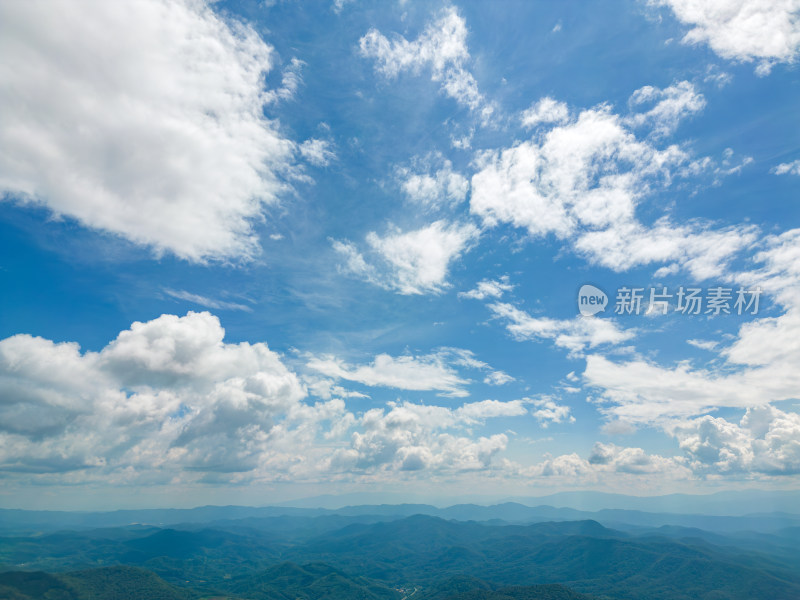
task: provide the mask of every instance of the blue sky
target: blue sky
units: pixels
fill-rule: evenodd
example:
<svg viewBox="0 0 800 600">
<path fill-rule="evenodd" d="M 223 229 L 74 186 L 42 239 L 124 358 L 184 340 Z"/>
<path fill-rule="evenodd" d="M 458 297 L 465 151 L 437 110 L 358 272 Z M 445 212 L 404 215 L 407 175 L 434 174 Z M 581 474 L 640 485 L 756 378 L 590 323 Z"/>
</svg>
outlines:
<svg viewBox="0 0 800 600">
<path fill-rule="evenodd" d="M 74 508 L 271 502 L 325 493 L 379 492 L 412 499 L 525 496 L 576 488 L 646 495 L 749 488 L 796 489 L 800 470 L 800 417 L 797 403 L 800 326 L 800 114 L 797 110 L 800 21 L 798 3 L 674 0 L 598 3 L 482 2 L 195 2 L 148 0 L 134 3 L 0 4 L 0 282 L 0 505 Z M 728 289 L 730 314 L 682 314 L 676 305 L 679 288 Z M 595 316 L 580 316 L 576 295 L 584 283 L 606 292 L 609 307 Z M 616 314 L 617 291 L 624 287 L 644 290 L 641 314 Z M 646 310 L 649 292 L 672 293 L 665 315 Z M 760 292 L 758 310 L 735 310 L 737 291 Z"/>
</svg>

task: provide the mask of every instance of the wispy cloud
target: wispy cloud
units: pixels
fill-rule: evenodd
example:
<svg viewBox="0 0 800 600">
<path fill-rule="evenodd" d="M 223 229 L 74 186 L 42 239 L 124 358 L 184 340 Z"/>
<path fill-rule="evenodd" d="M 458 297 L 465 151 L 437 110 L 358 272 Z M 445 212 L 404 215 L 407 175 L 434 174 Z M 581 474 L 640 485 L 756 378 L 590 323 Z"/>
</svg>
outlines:
<svg viewBox="0 0 800 600">
<path fill-rule="evenodd" d="M 176 290 L 164 288 L 164 293 L 176 299 L 185 301 L 200 305 L 206 308 L 228 310 L 251 312 L 253 311 L 252 307 L 244 304 L 213 299 L 208 297 L 196 294 L 183 290 Z"/>
</svg>

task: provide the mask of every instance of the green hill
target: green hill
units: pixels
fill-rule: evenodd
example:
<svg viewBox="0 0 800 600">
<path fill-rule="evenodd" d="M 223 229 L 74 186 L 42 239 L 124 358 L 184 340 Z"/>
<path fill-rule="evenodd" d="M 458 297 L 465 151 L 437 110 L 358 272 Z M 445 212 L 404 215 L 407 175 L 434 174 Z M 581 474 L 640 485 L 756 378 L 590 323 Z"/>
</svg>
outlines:
<svg viewBox="0 0 800 600">
<path fill-rule="evenodd" d="M 400 593 L 396 590 L 361 577 L 353 577 L 328 565 L 317 563 L 301 566 L 288 562 L 273 566 L 259 573 L 237 578 L 224 585 L 224 589 L 233 594 L 255 600 L 401 600 Z"/>
<path fill-rule="evenodd" d="M 11 600 L 192 600 L 199 596 L 196 592 L 172 586 L 151 572 L 138 568 L 122 566 L 116 566 L 55 575 L 39 572 L 12 572 L 0 573 L 0 598 Z"/>
<path fill-rule="evenodd" d="M 575 592 L 566 587 L 556 584 L 546 585 L 524 586 L 505 587 L 494 590 L 477 589 L 451 596 L 446 600 L 592 600 L 592 597 Z"/>
</svg>

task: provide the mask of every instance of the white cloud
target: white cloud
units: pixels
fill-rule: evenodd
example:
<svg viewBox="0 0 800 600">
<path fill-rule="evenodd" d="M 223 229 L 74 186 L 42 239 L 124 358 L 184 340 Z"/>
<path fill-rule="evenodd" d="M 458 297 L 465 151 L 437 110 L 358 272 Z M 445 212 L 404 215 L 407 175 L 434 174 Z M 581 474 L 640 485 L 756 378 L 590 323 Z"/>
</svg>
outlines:
<svg viewBox="0 0 800 600">
<path fill-rule="evenodd" d="M 494 462 L 495 457 L 507 447 L 508 439 L 505 433 L 471 438 L 457 432 L 488 418 L 522 415 L 526 411 L 519 401 L 506 402 L 484 401 L 464 405 L 456 409 L 407 403 L 389 403 L 388 410 L 377 408 L 367 411 L 359 421 L 359 430 L 353 433 L 351 447 L 336 452 L 331 459 L 331 468 L 356 469 L 368 472 L 423 471 L 428 475 L 432 472 L 451 473 L 499 468 Z"/>
<path fill-rule="evenodd" d="M 757 74 L 767 74 L 774 63 L 794 63 L 800 48 L 800 20 L 797 15 L 800 8 L 799 0 L 763 0 L 756 2 L 745 0 L 717 0 L 713 2 L 702 0 L 649 0 L 652 5 L 669 6 L 680 21 L 692 27 L 683 38 L 684 43 L 693 44 L 707 43 L 719 57 L 744 62 L 758 61 Z"/>
<path fill-rule="evenodd" d="M 528 467 L 518 468 L 521 475 L 550 481 L 557 480 L 569 485 L 605 483 L 612 489 L 637 489 L 643 492 L 659 489 L 668 489 L 676 482 L 692 478 L 692 472 L 685 464 L 683 457 L 666 457 L 654 454 L 649 454 L 641 448 L 633 447 L 620 447 L 613 444 L 603 444 L 598 442 L 594 446 L 588 458 L 583 458 L 576 453 L 566 454 L 554 457 L 547 454 L 542 462 Z"/>
<path fill-rule="evenodd" d="M 333 397 L 342 398 L 369 398 L 369 396 L 360 392 L 345 389 L 345 388 L 336 384 L 334 379 L 323 377 L 318 377 L 311 375 L 303 375 L 301 379 L 306 386 L 310 394 L 323 399 L 328 400 Z"/>
<path fill-rule="evenodd" d="M 575 422 L 575 418 L 571 414 L 571 409 L 567 406 L 558 404 L 554 399 L 547 397 L 536 399 L 531 401 L 535 408 L 532 412 L 533 416 L 546 428 L 550 423 Z"/>
<path fill-rule="evenodd" d="M 447 347 L 425 357 L 377 357 L 372 364 L 353 367 L 325 356 L 308 361 L 322 376 L 306 375 L 301 382 L 264 343 L 226 343 L 220 322 L 209 313 L 190 313 L 183 317 L 165 315 L 148 322 L 137 322 L 98 352 L 82 352 L 75 343 L 57 343 L 23 334 L 0 340 L 0 470 L 7 478 L 18 472 L 43 484 L 91 482 L 101 484 L 224 482 L 310 481 L 343 477 L 363 479 L 397 471 L 420 471 L 447 473 L 502 470 L 505 464 L 496 457 L 507 448 L 507 434 L 480 435 L 472 432 L 490 419 L 528 416 L 528 400 L 468 402 L 454 408 L 397 402 L 356 415 L 348 411 L 342 397 L 364 397 L 337 386 L 338 379 L 417 390 L 429 388 L 460 397 L 467 382 L 456 374 L 450 363 L 483 370 L 490 368 L 466 351 Z M 305 401 L 306 387 L 327 400 L 312 404 Z"/>
<path fill-rule="evenodd" d="M 609 468 L 616 472 L 635 474 L 657 474 L 673 472 L 674 474 L 687 476 L 689 471 L 682 465 L 680 460 L 647 454 L 643 449 L 632 447 L 620 447 L 614 444 L 603 444 L 598 442 L 594 446 L 588 460 L 590 464 Z"/>
<path fill-rule="evenodd" d="M 785 231 L 781 234 L 768 236 L 761 241 L 760 248 L 752 257 L 752 262 L 760 267 L 732 274 L 731 279 L 751 289 L 760 287 L 767 293 L 771 294 L 777 302 L 786 307 L 796 307 L 800 296 L 800 228 Z"/>
<path fill-rule="evenodd" d="M 335 252 L 340 255 L 345 259 L 345 264 L 339 268 L 345 272 L 350 273 L 364 278 L 372 282 L 378 284 L 373 278 L 375 270 L 371 265 L 367 264 L 363 256 L 358 250 L 354 244 L 348 241 L 332 240 L 332 246 Z"/>
<path fill-rule="evenodd" d="M 555 478 L 561 478 L 573 481 L 594 481 L 598 478 L 591 464 L 576 453 L 565 455 L 554 457 L 547 455 L 544 461 L 527 470 L 527 474 L 538 477 Z"/>
<path fill-rule="evenodd" d="M 333 0 L 333 9 L 335 13 L 339 14 L 343 9 L 346 5 L 351 3 L 355 0 Z"/>
<path fill-rule="evenodd" d="M 508 374 L 502 371 L 491 371 L 484 379 L 484 383 L 491 385 L 500 386 L 515 380 L 515 378 Z"/>
<path fill-rule="evenodd" d="M 407 355 L 396 357 L 385 354 L 378 354 L 370 364 L 354 366 L 348 364 L 333 356 L 311 356 L 307 363 L 309 368 L 332 378 L 352 381 L 371 386 L 393 387 L 399 389 L 421 391 L 434 390 L 448 396 L 463 397 L 469 394 L 464 388 L 469 382 L 461 377 L 440 353 L 417 357 Z"/>
<path fill-rule="evenodd" d="M 451 146 L 456 149 L 466 150 L 471 148 L 472 141 L 474 134 L 474 127 L 469 132 L 459 138 L 454 135 L 451 136 Z"/>
<path fill-rule="evenodd" d="M 393 387 L 398 389 L 422 391 L 433 390 L 447 396 L 462 397 L 469 395 L 464 388 L 471 381 L 460 376 L 456 368 L 484 371 L 488 371 L 487 381 L 495 385 L 501 385 L 514 379 L 502 371 L 493 370 L 490 365 L 477 359 L 473 352 L 465 349 L 449 347 L 441 347 L 428 354 L 418 356 L 406 355 L 395 357 L 385 354 L 378 354 L 371 363 L 364 365 L 350 365 L 333 355 L 308 355 L 307 367 L 331 378 L 348 380 L 371 386 Z"/>
<path fill-rule="evenodd" d="M 432 173 L 414 173 L 406 168 L 398 169 L 397 175 L 404 193 L 413 203 L 428 209 L 433 209 L 459 203 L 466 199 L 469 188 L 469 181 L 461 174 L 453 171 L 451 161 L 444 160 L 444 166 Z"/>
<path fill-rule="evenodd" d="M 547 339 L 552 340 L 555 345 L 569 350 L 571 356 L 579 356 L 587 347 L 592 348 L 605 344 L 618 344 L 634 337 L 634 331 L 620 329 L 614 322 L 608 319 L 579 317 L 571 320 L 560 320 L 544 317 L 534 317 L 508 303 L 493 303 L 488 306 L 496 318 L 504 319 L 507 331 L 517 340 L 528 340 Z"/>
<path fill-rule="evenodd" d="M 526 400 L 499 401 L 495 400 L 484 400 L 471 403 L 467 403 L 454 410 L 454 414 L 457 418 L 462 419 L 469 424 L 491 418 L 506 417 L 526 415 L 528 412 L 525 406 Z"/>
<path fill-rule="evenodd" d="M 666 90 L 639 91 L 638 96 L 659 100 L 649 113 L 620 118 L 607 105 L 584 110 L 570 120 L 554 126 L 532 139 L 502 150 L 483 152 L 476 160 L 478 172 L 472 177 L 470 211 L 481 218 L 486 228 L 505 223 L 525 229 L 533 237 L 554 236 L 570 243 L 573 249 L 594 263 L 620 270 L 655 262 L 675 261 L 699 278 L 706 278 L 724 269 L 731 256 L 754 241 L 756 228 L 745 226 L 716 230 L 699 221 L 676 226 L 665 216 L 649 226 L 637 220 L 636 211 L 641 201 L 655 190 L 669 184 L 676 172 L 688 169 L 689 156 L 675 144 L 659 150 L 652 142 L 639 139 L 628 129 L 631 119 L 640 118 L 655 131 L 668 131 L 683 116 L 698 106 L 700 102 L 690 85 L 682 83 Z M 691 162 L 692 174 L 717 166 L 710 160 L 705 163 Z"/>
<path fill-rule="evenodd" d="M 299 146 L 300 155 L 311 164 L 315 166 L 322 167 L 327 166 L 330 162 L 336 158 L 336 154 L 330 149 L 331 145 L 329 141 L 318 139 L 309 139 Z"/>
<path fill-rule="evenodd" d="M 15 58 L 5 64 L 0 91 L 0 189 L 17 201 L 45 205 L 55 214 L 73 217 L 85 226 L 117 234 L 133 242 L 192 261 L 249 259 L 261 251 L 252 224 L 262 218 L 264 205 L 274 204 L 285 185 L 280 178 L 293 161 L 294 147 L 262 113 L 263 106 L 277 97 L 264 90 L 263 77 L 272 67 L 272 50 L 250 26 L 222 20 L 205 3 L 180 0 L 144 0 L 135 2 L 86 2 L 53 4 L 14 2 L 0 4 L 0 55 Z M 283 96 L 291 93 L 292 75 L 299 67 L 294 63 L 284 74 Z"/>
<path fill-rule="evenodd" d="M 787 163 L 781 163 L 771 170 L 771 172 L 778 175 L 789 174 L 796 175 L 800 175 L 800 159 Z"/>
<path fill-rule="evenodd" d="M 325 377 L 304 377 L 306 385 L 328 401 L 308 404 L 304 385 L 264 343 L 226 343 L 220 321 L 208 313 L 189 313 L 184 317 L 165 315 L 148 322 L 135 323 L 98 352 L 82 352 L 75 343 L 60 343 L 21 334 L 0 341 L 0 468 L 8 477 L 16 473 L 34 474 L 43 483 L 59 481 L 132 482 L 186 482 L 208 477 L 220 481 L 306 480 L 321 477 L 380 477 L 400 471 L 451 474 L 479 471 L 513 477 L 559 478 L 576 483 L 609 476 L 654 475 L 670 479 L 689 477 L 688 467 L 698 474 L 785 475 L 800 472 L 800 416 L 767 406 L 751 407 L 738 424 L 689 412 L 679 421 L 673 415 L 664 429 L 676 438 L 687 460 L 649 455 L 640 449 L 597 443 L 587 460 L 572 453 L 525 467 L 501 458 L 509 443 L 507 434 L 480 435 L 472 432 L 490 419 L 532 416 L 544 424 L 573 421 L 569 408 L 548 397 L 507 401 L 485 400 L 447 407 L 395 402 L 354 416 L 339 397 L 360 397 L 337 386 L 336 379 L 409 389 L 432 389 L 460 397 L 466 384 L 451 365 L 482 370 L 490 368 L 466 350 L 445 348 L 425 357 L 377 357 L 370 365 L 350 366 L 329 357 L 314 358 L 308 363 Z M 684 388 L 697 387 L 695 379 Z"/>
<path fill-rule="evenodd" d="M 292 58 L 282 71 L 281 83 L 281 87 L 277 89 L 265 92 L 265 98 L 268 102 L 289 101 L 294 99 L 297 91 L 303 82 L 301 74 L 302 70 L 306 63 L 296 58 Z"/>
<path fill-rule="evenodd" d="M 602 228 L 632 220 L 637 200 L 657 178 L 669 177 L 669 167 L 684 162 L 687 156 L 674 145 L 661 151 L 635 137 L 606 106 L 580 112 L 576 120 L 552 128 L 544 136 L 541 143 L 531 139 L 499 152 L 488 152 L 479 158 L 479 171 L 472 178 L 471 211 L 481 217 L 489 227 L 503 222 L 526 228 L 532 236 L 541 236 L 551 233 L 563 238 L 574 233 L 579 226 Z"/>
<path fill-rule="evenodd" d="M 722 88 L 727 85 L 732 81 L 732 76 L 728 73 L 723 71 L 716 65 L 709 65 L 706 69 L 706 73 L 703 79 L 704 82 L 709 83 L 714 83 L 718 88 Z"/>
<path fill-rule="evenodd" d="M 722 406 L 744 408 L 756 404 L 767 403 L 762 390 L 741 388 L 746 383 L 739 375 L 723 376 L 706 371 L 692 369 L 686 364 L 665 368 L 640 359 L 622 363 L 613 362 L 602 356 L 590 355 L 587 360 L 584 376 L 588 384 L 602 389 L 602 411 L 609 416 L 626 422 L 644 424 L 663 423 L 671 419 L 700 415 Z"/>
<path fill-rule="evenodd" d="M 760 473 L 768 475 L 792 475 L 800 473 L 800 415 L 781 411 L 772 407 L 749 409 L 738 424 L 719 418 L 705 416 L 677 426 L 672 432 L 690 460 L 692 468 L 698 472 L 723 473 Z"/>
<path fill-rule="evenodd" d="M 189 313 L 184 317 L 165 315 L 148 322 L 135 323 L 98 352 L 82 352 L 75 343 L 57 343 L 23 334 L 0 341 L 0 468 L 8 477 L 20 472 L 46 482 L 186 482 L 209 476 L 218 481 L 306 480 L 321 477 L 380 477 L 400 471 L 453 474 L 477 471 L 524 477 L 559 478 L 576 483 L 609 476 L 654 475 L 674 479 L 696 474 L 789 475 L 800 472 L 800 416 L 765 405 L 749 408 L 738 424 L 711 416 L 671 418 L 664 429 L 676 439 L 688 458 L 667 458 L 609 444 L 596 444 L 587 460 L 575 454 L 547 458 L 540 463 L 525 467 L 501 458 L 509 443 L 507 434 L 480 435 L 472 432 L 490 419 L 532 416 L 543 424 L 573 421 L 569 408 L 548 397 L 507 401 L 485 400 L 449 407 L 396 402 L 354 416 L 339 397 L 309 405 L 304 385 L 264 343 L 226 343 L 218 319 L 208 313 Z M 459 397 L 465 383 L 445 360 L 475 369 L 489 368 L 466 351 L 446 348 L 425 357 L 378 357 L 369 365 L 351 366 L 323 356 L 308 362 L 326 378 L 305 377 L 308 386 L 326 396 L 358 397 L 334 384 L 339 379 L 410 389 L 435 389 Z"/>
<path fill-rule="evenodd" d="M 449 224 L 442 219 L 416 230 L 403 232 L 396 228 L 382 237 L 374 232 L 368 233 L 366 240 L 376 260 L 368 262 L 352 243 L 337 241 L 333 243 L 334 250 L 346 258 L 345 270 L 372 283 L 405 295 L 433 293 L 439 293 L 449 285 L 446 280 L 451 263 L 470 248 L 479 235 L 479 229 L 470 223 Z"/>
<path fill-rule="evenodd" d="M 127 481 L 140 477 L 169 481 L 187 474 L 226 473 L 232 477 L 247 472 L 266 478 L 274 478 L 271 467 L 287 469 L 295 459 L 283 456 L 286 446 L 296 450 L 313 438 L 322 422 L 347 418 L 342 401 L 305 405 L 301 401 L 306 394 L 298 379 L 264 343 L 224 343 L 224 332 L 217 318 L 207 313 L 188 313 L 184 318 L 166 314 L 150 322 L 135 323 L 99 352 L 81 352 L 76 343 L 60 343 L 21 334 L 0 341 L 0 464 L 3 470 L 42 473 L 80 470 L 101 480 L 124 473 Z"/>
<path fill-rule="evenodd" d="M 693 84 L 687 81 L 680 81 L 662 90 L 652 86 L 645 86 L 635 91 L 629 100 L 629 104 L 636 107 L 644 105 L 653 104 L 652 108 L 643 113 L 637 113 L 630 116 L 629 121 L 636 126 L 651 124 L 654 133 L 658 135 L 666 135 L 672 132 L 683 119 L 690 115 L 701 111 L 706 105 L 703 95 L 697 92 Z"/>
<path fill-rule="evenodd" d="M 752 245 L 757 239 L 757 228 L 753 226 L 735 226 L 715 229 L 709 226 L 697 223 L 686 225 L 675 225 L 663 218 L 648 228 L 636 222 L 620 223 L 606 230 L 586 232 L 575 241 L 575 249 L 596 263 L 618 271 L 654 262 L 675 261 L 672 265 L 678 265 L 700 280 L 717 277 L 724 273 L 730 260 L 740 251 Z"/>
<path fill-rule="evenodd" d="M 746 409 L 763 407 L 772 402 L 797 399 L 800 379 L 795 366 L 800 360 L 800 311 L 792 309 L 779 317 L 758 319 L 742 326 L 737 337 L 732 344 L 719 349 L 720 356 L 729 363 L 714 370 L 692 368 L 687 362 L 671 367 L 663 367 L 640 359 L 622 363 L 615 363 L 602 356 L 588 356 L 584 376 L 588 383 L 601 389 L 602 410 L 609 416 L 632 423 L 666 425 L 672 420 L 703 415 L 723 407 Z"/>
<path fill-rule="evenodd" d="M 717 348 L 718 342 L 707 340 L 687 339 L 687 343 L 698 348 L 705 350 L 711 351 Z"/>
<path fill-rule="evenodd" d="M 467 35 L 466 23 L 453 6 L 444 9 L 438 19 L 428 25 L 415 41 L 410 41 L 400 36 L 390 40 L 376 29 L 372 29 L 360 39 L 360 51 L 363 56 L 375 59 L 377 70 L 389 78 L 394 78 L 404 71 L 411 71 L 417 73 L 424 67 L 431 68 L 431 80 L 440 84 L 445 94 L 474 110 L 480 109 L 485 118 L 493 111 L 478 90 L 477 82 L 465 66 L 469 62 L 470 57 L 466 41 Z"/>
<path fill-rule="evenodd" d="M 475 289 L 465 292 L 459 292 L 459 297 L 481 300 L 488 298 L 500 298 L 505 292 L 509 292 L 513 290 L 514 286 L 509 283 L 509 277 L 506 275 L 497 280 L 483 280 L 478 283 Z"/>
<path fill-rule="evenodd" d="M 165 287 L 164 292 L 168 295 L 174 298 L 198 304 L 204 307 L 213 309 L 230 310 L 252 312 L 253 309 L 249 306 L 244 304 L 217 300 L 183 290 L 173 290 Z"/>
<path fill-rule="evenodd" d="M 762 239 L 758 251 L 750 258 L 751 270 L 725 274 L 733 286 L 731 291 L 762 289 L 759 312 L 770 298 L 785 311 L 779 317 L 760 316 L 741 325 L 737 334 L 728 343 L 688 340 L 690 344 L 717 354 L 718 360 L 705 368 L 696 368 L 688 360 L 667 367 L 642 358 L 617 363 L 599 355 L 588 356 L 584 376 L 585 381 L 599 390 L 597 401 L 601 411 L 613 421 L 633 425 L 656 425 L 670 432 L 681 422 L 702 423 L 707 435 L 728 433 L 741 438 L 742 428 L 708 415 L 723 408 L 749 410 L 748 414 L 764 414 L 776 402 L 799 399 L 800 380 L 796 367 L 800 360 L 800 229 Z M 747 462 L 743 453 L 739 460 Z"/>
<path fill-rule="evenodd" d="M 522 126 L 530 128 L 543 123 L 547 124 L 552 123 L 561 123 L 567 120 L 569 116 L 569 111 L 566 104 L 555 100 L 549 97 L 544 97 L 522 113 L 521 118 Z"/>
</svg>

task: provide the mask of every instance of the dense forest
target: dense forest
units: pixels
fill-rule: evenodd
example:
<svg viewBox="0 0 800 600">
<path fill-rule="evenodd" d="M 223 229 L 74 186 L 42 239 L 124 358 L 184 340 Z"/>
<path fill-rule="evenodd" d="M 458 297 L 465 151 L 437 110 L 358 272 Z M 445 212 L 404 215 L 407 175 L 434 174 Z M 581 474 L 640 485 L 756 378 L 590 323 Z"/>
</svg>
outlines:
<svg viewBox="0 0 800 600">
<path fill-rule="evenodd" d="M 800 597 L 800 543 L 795 526 L 774 529 L 777 520 L 793 517 L 765 515 L 759 531 L 738 529 L 732 517 L 726 533 L 672 525 L 646 527 L 620 522 L 615 528 L 594 520 L 519 522 L 494 518 L 485 521 L 448 519 L 424 514 L 405 516 L 406 508 L 375 507 L 335 514 L 292 513 L 287 515 L 243 516 L 232 506 L 207 521 L 143 523 L 94 528 L 90 522 L 59 529 L 55 515 L 27 515 L 13 526 L 8 514 L 0 514 L 0 598 L 61 600 L 172 599 L 228 598 L 248 600 L 513 600 L 597 598 L 623 600 L 795 600 Z M 740 517 L 739 526 L 755 524 L 756 517 Z M 631 521 L 642 520 L 642 514 L 631 511 Z M 98 515 L 99 525 L 110 516 Z"/>
</svg>

